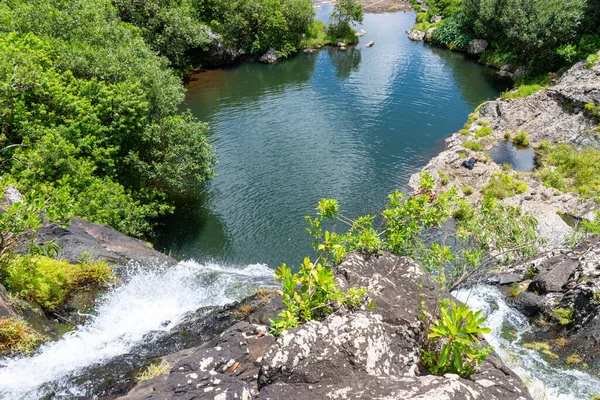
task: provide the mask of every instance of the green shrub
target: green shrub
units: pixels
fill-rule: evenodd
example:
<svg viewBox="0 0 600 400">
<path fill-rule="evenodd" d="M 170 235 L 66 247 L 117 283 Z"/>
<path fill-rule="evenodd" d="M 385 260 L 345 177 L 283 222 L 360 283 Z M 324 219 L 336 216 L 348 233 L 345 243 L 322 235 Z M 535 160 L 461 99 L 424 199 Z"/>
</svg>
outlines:
<svg viewBox="0 0 600 400">
<path fill-rule="evenodd" d="M 160 376 L 165 375 L 169 373 L 171 369 L 171 367 L 168 362 L 164 361 L 159 364 L 153 363 L 148 365 L 144 370 L 137 378 L 137 382 L 142 382 Z"/>
<path fill-rule="evenodd" d="M 520 131 L 520 132 L 516 134 L 512 142 L 519 146 L 527 147 L 530 143 L 530 139 L 526 132 L 522 131 Z"/>
<path fill-rule="evenodd" d="M 469 196 L 473 194 L 474 193 L 474 189 L 470 186 L 462 186 L 461 189 L 463 193 L 465 196 Z"/>
<path fill-rule="evenodd" d="M 523 85 L 513 90 L 506 92 L 502 93 L 501 99 L 506 100 L 504 99 L 524 98 L 536 93 L 544 88 L 536 83 L 532 85 Z"/>
<path fill-rule="evenodd" d="M 533 265 L 529 265 L 526 270 L 524 275 L 524 279 L 529 280 L 530 280 L 534 279 L 537 274 L 537 270 L 536 269 Z"/>
<path fill-rule="evenodd" d="M 505 172 L 509 172 L 513 170 L 513 166 L 509 163 L 503 163 L 502 166 L 502 171 Z"/>
<path fill-rule="evenodd" d="M 475 131 L 475 138 L 480 138 L 492 135 L 494 132 L 492 128 L 486 123 L 480 128 Z"/>
<path fill-rule="evenodd" d="M 108 284 L 114 280 L 114 276 L 109 266 L 102 262 L 83 262 L 79 264 L 71 264 L 67 261 L 60 261 L 44 256 L 20 256 L 11 260 L 2 270 L 2 282 L 6 287 L 8 291 L 28 301 L 35 302 L 46 310 L 52 311 L 61 306 L 74 290 L 89 285 L 98 285 L 103 286 Z"/>
<path fill-rule="evenodd" d="M 483 151 L 483 146 L 478 142 L 472 141 L 470 140 L 463 143 L 463 147 L 470 150 L 475 151 Z"/>
<path fill-rule="evenodd" d="M 482 189 L 482 193 L 487 196 L 491 196 L 498 199 L 503 199 L 527 192 L 527 183 L 513 178 L 512 176 L 502 173 L 495 173 L 490 179 L 487 185 Z"/>
<path fill-rule="evenodd" d="M 481 316 L 481 311 L 474 312 L 466 305 L 452 301 L 441 302 L 441 315 L 430 328 L 431 332 L 427 337 L 432 341 L 429 345 L 429 350 L 423 351 L 421 358 L 421 362 L 424 368 L 436 375 L 442 376 L 448 373 L 452 373 L 468 379 L 474 372 L 476 363 L 480 364 L 492 351 L 491 347 L 484 347 L 478 339 L 479 335 L 492 332 L 489 328 L 480 326 L 485 322 L 485 318 Z"/>
<path fill-rule="evenodd" d="M 119 19 L 118 11 L 110 0 L 75 0 L 71 1 L 15 0 L 1 5 L 0 13 L 3 29 L 0 35 L 0 86 L 18 85 L 19 90 L 5 90 L 0 92 L 0 108 L 6 112 L 0 131 L 1 145 L 6 148 L 0 170 L 3 177 L 12 179 L 23 193 L 35 191 L 50 199 L 63 189 L 69 194 L 75 215 L 95 222 L 107 224 L 128 234 L 141 236 L 150 232 L 155 218 L 173 210 L 166 197 L 173 195 L 186 195 L 197 189 L 213 176 L 214 153 L 206 137 L 207 127 L 179 109 L 185 92 L 179 74 L 168 69 L 169 63 L 145 42 L 141 30 Z M 165 49 L 179 50 L 167 43 Z"/>
<path fill-rule="evenodd" d="M 355 307 L 361 303 L 367 290 L 363 288 L 350 288 L 346 293 L 339 290 L 333 274 L 332 270 L 319 263 L 314 264 L 306 257 L 298 273 L 294 273 L 284 264 L 275 271 L 276 279 L 283 287 L 281 294 L 283 303 L 287 308 L 278 314 L 278 318 L 271 319 L 272 333 L 277 335 L 288 329 L 292 328 L 310 320 L 317 320 L 327 316 L 336 307 L 344 305 Z"/>
<path fill-rule="evenodd" d="M 20 353 L 31 354 L 37 346 L 47 339 L 38 333 L 26 322 L 18 318 L 10 317 L 2 317 L 0 320 L 0 355 L 11 353 Z"/>
<path fill-rule="evenodd" d="M 597 119 L 600 119 L 600 106 L 597 106 L 594 102 L 590 102 L 590 103 L 585 104 L 584 108 L 587 113 L 591 116 Z"/>
<path fill-rule="evenodd" d="M 511 140 L 511 134 L 510 132 L 506 132 L 504 135 L 504 139 L 507 140 Z"/>
<path fill-rule="evenodd" d="M 364 16 L 362 6 L 357 0 L 337 0 L 335 4 L 334 9 L 331 14 L 329 20 L 328 32 L 338 37 L 344 37 L 355 34 L 352 28 L 352 24 L 356 23 L 362 23 Z"/>
<path fill-rule="evenodd" d="M 450 179 L 443 171 L 439 170 L 438 173 L 440 180 L 440 182 L 442 186 L 446 186 L 449 183 Z"/>
<path fill-rule="evenodd" d="M 594 66 L 597 62 L 600 57 L 598 54 L 590 54 L 586 59 L 586 67 L 589 69 L 593 68 Z"/>
<path fill-rule="evenodd" d="M 451 49 L 465 50 L 468 44 L 473 38 L 472 34 L 465 27 L 466 16 L 462 13 L 456 13 L 444 19 L 438 24 L 436 29 L 433 34 L 433 42 L 447 47 Z"/>
<path fill-rule="evenodd" d="M 573 313 L 574 314 L 572 309 L 564 308 L 558 308 L 554 310 L 553 310 L 551 315 L 552 315 L 553 320 L 560 325 L 565 326 L 570 324 L 574 321 L 573 317 Z"/>
<path fill-rule="evenodd" d="M 468 136 L 470 135 L 470 131 L 467 129 L 461 129 L 459 132 L 461 135 Z"/>
</svg>

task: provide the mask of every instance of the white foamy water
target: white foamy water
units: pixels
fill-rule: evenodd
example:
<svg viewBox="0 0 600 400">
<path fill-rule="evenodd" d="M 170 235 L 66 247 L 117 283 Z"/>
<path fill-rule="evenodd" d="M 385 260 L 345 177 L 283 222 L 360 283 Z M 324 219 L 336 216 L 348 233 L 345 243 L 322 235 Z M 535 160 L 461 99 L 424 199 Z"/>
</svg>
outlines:
<svg viewBox="0 0 600 400">
<path fill-rule="evenodd" d="M 124 275 L 123 282 L 110 291 L 98 301 L 94 316 L 76 331 L 68 333 L 58 341 L 46 344 L 33 356 L 14 359 L 0 360 L 0 399 L 12 400 L 23 399 L 36 399 L 44 395 L 37 390 L 45 383 L 60 381 L 83 368 L 128 352 L 150 331 L 169 330 L 181 321 L 188 314 L 203 306 L 213 306 L 227 304 L 251 293 L 258 288 L 274 285 L 273 271 L 265 265 L 256 264 L 241 268 L 227 268 L 214 263 L 199 264 L 193 261 L 185 261 L 173 266 L 152 267 L 130 266 Z M 83 394 L 73 388 L 70 394 L 74 396 Z"/>
<path fill-rule="evenodd" d="M 569 369 L 549 363 L 541 357 L 538 351 L 524 348 L 522 341 L 523 334 L 531 330 L 527 317 L 508 306 L 497 288 L 488 286 L 477 286 L 471 289 L 465 289 L 452 293 L 460 300 L 468 304 L 471 308 L 482 311 L 487 319 L 485 325 L 493 330 L 485 337 L 509 368 L 519 375 L 527 386 L 533 398 L 537 400 L 587 400 L 600 393 L 600 378 L 591 375 L 574 369 Z M 507 331 L 516 332 L 515 336 L 502 333 Z"/>
</svg>

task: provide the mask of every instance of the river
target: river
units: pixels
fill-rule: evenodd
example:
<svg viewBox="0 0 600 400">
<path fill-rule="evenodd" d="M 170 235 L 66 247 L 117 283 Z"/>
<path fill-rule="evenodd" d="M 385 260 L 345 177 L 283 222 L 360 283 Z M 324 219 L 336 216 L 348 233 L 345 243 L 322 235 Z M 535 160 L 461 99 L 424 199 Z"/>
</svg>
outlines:
<svg viewBox="0 0 600 400">
<path fill-rule="evenodd" d="M 273 268 L 284 262 L 295 266 L 311 252 L 311 240 L 305 231 L 304 216 L 313 214 L 320 197 L 331 197 L 340 200 L 342 214 L 353 217 L 383 209 L 389 194 L 397 188 L 403 191 L 410 175 L 420 170 L 443 146 L 443 139 L 461 128 L 470 112 L 483 101 L 497 97 L 510 83 L 496 78 L 494 72 L 468 59 L 461 54 L 408 40 L 405 30 L 411 27 L 415 19 L 414 13 L 366 14 L 363 27 L 368 33 L 357 46 L 343 50 L 328 48 L 312 53 L 301 53 L 275 65 L 250 63 L 235 67 L 202 72 L 189 84 L 186 103 L 196 117 L 210 124 L 211 141 L 219 160 L 214 181 L 195 198 L 178 202 L 176 214 L 166 219 L 156 243 L 157 248 L 182 259 L 213 260 L 228 264 L 264 263 Z M 324 5 L 319 16 L 324 19 L 331 8 Z M 370 40 L 375 40 L 375 47 L 367 48 L 363 45 Z"/>
</svg>

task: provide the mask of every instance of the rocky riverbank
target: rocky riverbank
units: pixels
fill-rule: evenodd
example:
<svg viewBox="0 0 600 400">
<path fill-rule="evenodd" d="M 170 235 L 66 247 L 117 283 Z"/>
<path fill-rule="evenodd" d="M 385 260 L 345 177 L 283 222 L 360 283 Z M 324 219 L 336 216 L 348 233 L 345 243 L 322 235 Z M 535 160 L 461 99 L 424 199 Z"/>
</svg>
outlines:
<svg viewBox="0 0 600 400">
<path fill-rule="evenodd" d="M 533 214 L 539 221 L 538 234 L 547 240 L 547 245 L 540 249 L 540 254 L 527 262 L 492 272 L 484 279 L 485 283 L 500 286 L 510 305 L 530 318 L 535 328 L 527 334 L 528 348 L 537 349 L 549 362 L 561 364 L 568 368 L 582 368 L 588 371 L 600 371 L 600 354 L 598 350 L 600 342 L 600 241 L 597 236 L 589 236 L 573 247 L 568 243 L 576 237 L 571 220 L 593 219 L 599 204 L 572 193 L 565 193 L 545 186 L 535 171 L 515 171 L 504 168 L 492 159 L 489 152 L 508 136 L 514 137 L 517 132 L 526 132 L 532 147 L 539 146 L 542 142 L 565 143 L 578 149 L 589 147 L 600 149 L 600 137 L 593 132 L 599 121 L 585 110 L 585 104 L 600 104 L 600 65 L 588 66 L 582 61 L 570 69 L 551 87 L 524 98 L 500 99 L 484 103 L 471 117 L 464 130 L 449 137 L 444 151 L 430 161 L 424 169 L 436 178 L 438 190 L 445 190 L 453 186 L 460 188 L 459 193 L 471 202 L 478 203 L 483 197 L 482 191 L 495 174 L 503 174 L 526 183 L 526 190 L 502 200 L 506 204 L 521 206 L 523 211 Z M 473 169 L 466 168 L 464 162 L 470 159 L 476 159 Z M 413 188 L 418 187 L 418 174 L 409 181 Z M 477 135 L 485 128 L 486 135 Z"/>
<path fill-rule="evenodd" d="M 285 332 L 278 339 L 268 334 L 268 317 L 274 316 L 281 308 L 280 297 L 271 297 L 268 303 L 255 308 L 240 306 L 233 313 L 239 321 L 212 338 L 197 342 L 195 347 L 158 358 L 155 363 L 168 366 L 164 373 L 136 385 L 123 399 L 281 399 L 343 398 L 348 399 L 399 399 L 403 398 L 440 399 L 488 398 L 493 399 L 526 399 L 530 398 L 517 377 L 509 371 L 494 354 L 487 358 L 472 379 L 464 379 L 452 374 L 440 377 L 422 373 L 419 368 L 420 352 L 426 333 L 419 317 L 421 299 L 427 309 L 433 312 L 443 294 L 421 266 L 411 260 L 386 253 L 380 256 L 349 255 L 335 270 L 336 279 L 342 288 L 353 286 L 368 287 L 370 296 L 376 305 L 376 309 L 341 310 L 320 322 L 313 321 Z"/>
<path fill-rule="evenodd" d="M 455 186 L 462 189 L 458 192 L 476 204 L 483 198 L 482 189 L 487 185 L 494 174 L 502 173 L 527 184 L 527 189 L 503 200 L 506 204 L 517 205 L 536 216 L 539 222 L 539 234 L 548 240 L 549 245 L 562 245 L 573 230 L 562 215 L 570 215 L 578 219 L 593 218 L 591 211 L 597 208 L 597 204 L 572 193 L 564 193 L 544 185 L 534 171 L 503 171 L 503 166 L 493 161 L 489 152 L 507 137 L 514 138 L 519 132 L 525 132 L 529 140 L 529 146 L 534 149 L 543 142 L 568 144 L 580 148 L 588 146 L 600 149 L 600 138 L 592 132 L 598 123 L 595 117 L 585 111 L 585 103 L 600 104 L 600 66 L 597 62 L 592 68 L 588 68 L 585 62 L 580 62 L 564 74 L 555 85 L 524 98 L 499 99 L 482 104 L 471 116 L 464 129 L 446 139 L 446 148 L 422 169 L 434 175 L 439 190 Z M 418 173 L 411 177 L 409 185 L 416 190 L 418 186 Z M 472 158 L 476 160 L 472 170 L 465 168 L 462 163 Z"/>
</svg>

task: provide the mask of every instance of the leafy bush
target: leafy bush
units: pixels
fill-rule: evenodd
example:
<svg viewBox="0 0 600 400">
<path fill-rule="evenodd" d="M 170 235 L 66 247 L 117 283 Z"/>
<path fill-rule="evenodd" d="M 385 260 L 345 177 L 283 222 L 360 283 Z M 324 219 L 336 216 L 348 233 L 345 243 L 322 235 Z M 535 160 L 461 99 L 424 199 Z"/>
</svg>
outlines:
<svg viewBox="0 0 600 400">
<path fill-rule="evenodd" d="M 319 215 L 315 218 L 306 217 L 309 224 L 308 232 L 314 238 L 313 245 L 319 253 L 319 259 L 330 265 L 338 264 L 351 251 L 359 250 L 370 253 L 375 253 L 386 249 L 400 256 L 409 256 L 422 263 L 435 279 L 444 285 L 454 288 L 490 263 L 501 262 L 532 255 L 537 246 L 535 228 L 537 221 L 529 215 L 523 215 L 519 209 L 498 204 L 494 199 L 485 198 L 479 208 L 474 209 L 468 206 L 458 196 L 455 188 L 436 194 L 432 192 L 435 182 L 429 174 L 423 173 L 420 188 L 414 196 L 406 196 L 398 192 L 391 194 L 389 203 L 382 213 L 382 226 L 374 226 L 375 215 L 368 215 L 352 220 L 340 214 L 338 202 L 331 199 L 323 199 L 318 206 Z M 421 234 L 434 228 L 439 227 L 453 215 L 463 216 L 457 222 L 457 237 L 464 249 L 455 253 L 443 243 L 425 243 Z M 344 233 L 324 231 L 322 225 L 324 220 L 332 220 L 347 225 L 349 229 Z M 490 255 L 494 248 L 501 257 Z"/>
<path fill-rule="evenodd" d="M 46 340 L 46 338 L 38 333 L 26 322 L 21 319 L 12 317 L 2 317 L 0 320 L 0 354 L 4 355 L 8 353 L 20 353 L 31 354 L 39 344 Z"/>
<path fill-rule="evenodd" d="M 497 199 L 503 199 L 520 194 L 525 193 L 527 189 L 527 183 L 513 178 L 512 176 L 502 173 L 497 173 L 491 176 L 489 183 L 481 190 L 484 195 L 493 197 Z"/>
<path fill-rule="evenodd" d="M 478 138 L 489 136 L 493 134 L 494 132 L 492 128 L 490 127 L 488 123 L 485 123 L 483 126 L 475 131 L 475 136 L 476 140 Z"/>
<path fill-rule="evenodd" d="M 462 13 L 459 12 L 449 17 L 444 19 L 438 24 L 437 28 L 434 32 L 432 38 L 433 42 L 447 47 L 451 49 L 465 50 L 468 44 L 473 38 L 472 34 L 466 29 L 465 24 L 466 16 Z"/>
<path fill-rule="evenodd" d="M 68 193 L 76 215 L 95 222 L 104 223 L 131 235 L 141 236 L 151 231 L 151 219 L 173 210 L 166 198 L 173 194 L 185 194 L 201 186 L 213 176 L 214 154 L 206 139 L 207 126 L 178 111 L 184 95 L 180 78 L 167 68 L 168 62 L 157 55 L 144 41 L 139 29 L 120 21 L 117 10 L 109 0 L 73 1 L 16 0 L 0 5 L 0 20 L 4 29 L 0 36 L 0 80 L 4 89 L 0 91 L 0 106 L 3 118 L 0 127 L 0 144 L 7 148 L 0 172 L 15 181 L 22 192 L 36 191 L 50 199 L 63 189 Z"/>
<path fill-rule="evenodd" d="M 470 150 L 475 151 L 483 151 L 483 147 L 479 142 L 473 141 L 470 140 L 463 143 L 463 147 Z"/>
<path fill-rule="evenodd" d="M 346 37 L 355 33 L 351 26 L 356 22 L 361 24 L 364 18 L 362 4 L 356 0 L 338 0 L 335 4 L 334 9 L 329 18 L 328 32 L 337 37 Z"/>
<path fill-rule="evenodd" d="M 465 196 L 469 196 L 473 194 L 474 193 L 474 189 L 470 186 L 462 186 L 461 189 L 463 193 Z"/>
<path fill-rule="evenodd" d="M 530 139 L 526 132 L 522 131 L 518 132 L 513 139 L 513 143 L 514 143 L 519 146 L 527 147 L 530 143 Z"/>
<path fill-rule="evenodd" d="M 441 302 L 441 315 L 430 328 L 431 332 L 427 337 L 432 340 L 429 346 L 430 350 L 423 351 L 421 362 L 423 367 L 434 374 L 440 376 L 450 373 L 456 374 L 467 379 L 474 373 L 476 365 L 481 363 L 492 351 L 492 347 L 484 347 L 478 339 L 479 334 L 490 333 L 491 329 L 480 326 L 485 322 L 485 318 L 481 316 L 481 311 L 474 312 L 466 305 L 452 301 Z"/>
<path fill-rule="evenodd" d="M 13 293 L 26 300 L 37 303 L 46 310 L 52 311 L 61 306 L 74 290 L 87 285 L 96 285 L 103 286 L 113 281 L 114 277 L 109 266 L 102 262 L 84 262 L 80 264 L 71 264 L 67 261 L 59 261 L 43 256 L 18 256 L 13 259 L 1 270 L 3 283 L 9 292 Z"/>
<path fill-rule="evenodd" d="M 286 308 L 278 314 L 279 318 L 271 319 L 272 333 L 277 334 L 311 320 L 317 320 L 327 315 L 336 307 L 345 305 L 353 307 L 359 306 L 368 290 L 361 288 L 351 288 L 346 292 L 339 290 L 332 270 L 318 263 L 314 264 L 306 257 L 298 273 L 294 273 L 284 264 L 275 271 L 278 282 L 282 284 L 283 288 L 281 292 L 282 300 Z"/>
<path fill-rule="evenodd" d="M 208 1 L 199 1 L 196 6 L 201 20 L 208 22 L 212 22 L 211 27 L 223 35 L 226 42 L 235 48 L 242 49 L 251 54 L 263 54 L 272 47 L 281 55 L 288 55 L 295 50 L 307 32 L 314 18 L 314 12 L 311 0 L 254 0 Z"/>
<path fill-rule="evenodd" d="M 172 65 L 178 68 L 187 67 L 190 63 L 189 51 L 207 45 L 209 41 L 207 31 L 197 18 L 196 11 L 193 6 L 193 2 L 189 0 L 172 1 L 168 0 L 121 0 L 112 2 L 118 10 L 122 20 L 131 23 L 140 28 L 145 41 L 157 52 L 170 60 Z"/>
</svg>

